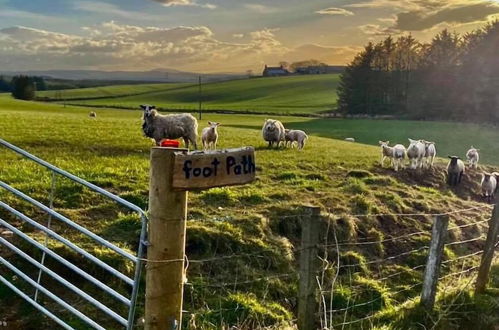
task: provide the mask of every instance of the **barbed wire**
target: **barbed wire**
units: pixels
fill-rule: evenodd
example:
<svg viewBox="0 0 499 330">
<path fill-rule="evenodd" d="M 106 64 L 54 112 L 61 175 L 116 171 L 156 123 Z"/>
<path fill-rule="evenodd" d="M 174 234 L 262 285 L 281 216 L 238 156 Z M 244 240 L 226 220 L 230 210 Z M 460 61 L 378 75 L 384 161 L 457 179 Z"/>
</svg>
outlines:
<svg viewBox="0 0 499 330">
<path fill-rule="evenodd" d="M 380 263 L 400 257 L 424 250 L 429 248 L 428 246 L 425 246 L 418 248 L 398 254 L 398 255 L 391 256 L 386 258 L 368 261 L 367 261 L 363 263 L 352 264 L 342 265 L 338 266 L 341 268 L 354 267 L 358 267 L 360 266 L 373 264 Z"/>
<path fill-rule="evenodd" d="M 441 263 L 442 265 L 454 262 L 459 260 L 466 259 L 470 257 L 471 257 L 482 254 L 484 251 L 485 250 L 481 250 L 479 251 L 465 255 L 457 257 L 452 259 L 446 260 Z"/>
<path fill-rule="evenodd" d="M 455 276 L 463 274 L 474 270 L 479 268 L 479 266 L 475 266 L 468 268 L 464 270 L 455 272 L 448 274 L 445 275 L 438 278 L 440 279 L 437 280 L 442 280 L 446 278 Z"/>
<path fill-rule="evenodd" d="M 469 243 L 485 239 L 487 237 L 484 235 L 479 235 L 481 236 L 470 239 L 458 241 L 447 243 L 445 243 L 445 246 L 451 246 L 463 244 Z"/>
<path fill-rule="evenodd" d="M 229 283 L 209 284 L 205 284 L 188 282 L 187 285 L 195 286 L 210 287 L 214 287 L 221 288 L 231 286 L 235 287 L 242 284 L 249 284 L 262 281 L 266 281 L 274 279 L 289 277 L 293 277 L 297 275 L 290 273 L 282 273 L 284 274 L 268 275 L 270 276 L 261 277 L 256 279 L 241 281 Z"/>
</svg>

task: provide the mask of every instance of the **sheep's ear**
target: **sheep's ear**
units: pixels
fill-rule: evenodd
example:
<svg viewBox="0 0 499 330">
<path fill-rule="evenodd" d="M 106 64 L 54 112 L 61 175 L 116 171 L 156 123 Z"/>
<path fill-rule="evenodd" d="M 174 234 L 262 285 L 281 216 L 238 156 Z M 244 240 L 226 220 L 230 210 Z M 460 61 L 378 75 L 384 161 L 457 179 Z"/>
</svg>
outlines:
<svg viewBox="0 0 499 330">
<path fill-rule="evenodd" d="M 449 159 L 453 159 L 453 157 L 449 155 L 447 156 Z"/>
<path fill-rule="evenodd" d="M 151 107 L 150 105 L 150 109 L 156 109 L 156 106 L 152 105 Z"/>
<path fill-rule="evenodd" d="M 208 121 L 208 125 L 210 125 L 211 127 L 212 123 L 211 121 L 210 121 Z"/>
<path fill-rule="evenodd" d="M 144 111 L 146 109 L 146 105 L 140 105 L 140 109 L 141 107 Z"/>
<path fill-rule="evenodd" d="M 217 122 L 216 124 L 215 122 L 216 126 L 221 126 L 222 124 Z"/>
</svg>

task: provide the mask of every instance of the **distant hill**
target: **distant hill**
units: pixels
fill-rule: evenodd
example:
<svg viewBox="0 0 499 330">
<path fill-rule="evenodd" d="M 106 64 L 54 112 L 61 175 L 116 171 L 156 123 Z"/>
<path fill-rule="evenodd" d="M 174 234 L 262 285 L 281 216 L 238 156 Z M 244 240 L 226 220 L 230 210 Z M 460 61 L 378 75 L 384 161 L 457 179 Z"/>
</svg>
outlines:
<svg viewBox="0 0 499 330">
<path fill-rule="evenodd" d="M 0 71 L 0 75 L 12 76 L 20 74 L 34 76 L 41 76 L 54 79 L 77 80 L 96 80 L 119 81 L 165 82 L 193 82 L 197 80 L 199 75 L 202 75 L 204 81 L 217 81 L 235 79 L 244 77 L 243 74 L 224 73 L 210 74 L 201 74 L 197 73 L 180 71 L 171 69 L 156 69 L 149 71 L 111 71 L 89 70 L 45 70 L 13 71 Z"/>
<path fill-rule="evenodd" d="M 201 93 L 202 107 L 204 111 L 240 112 L 274 114 L 314 114 L 333 111 L 336 107 L 336 90 L 339 80 L 339 74 L 322 74 L 320 75 L 297 75 L 282 77 L 259 78 L 243 79 L 203 84 Z M 77 89 L 60 92 L 56 91 L 40 92 L 36 96 L 48 101 L 62 101 L 66 103 L 88 106 L 136 109 L 139 104 L 147 103 L 156 105 L 162 110 L 185 110 L 194 111 L 198 109 L 200 95 L 198 84 L 154 84 L 113 86 L 98 88 Z"/>
</svg>

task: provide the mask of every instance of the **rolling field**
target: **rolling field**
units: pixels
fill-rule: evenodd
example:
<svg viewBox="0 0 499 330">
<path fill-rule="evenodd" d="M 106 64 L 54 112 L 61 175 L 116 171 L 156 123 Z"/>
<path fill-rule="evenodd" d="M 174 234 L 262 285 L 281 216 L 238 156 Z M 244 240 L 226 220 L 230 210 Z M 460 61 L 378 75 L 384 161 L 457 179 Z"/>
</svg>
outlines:
<svg viewBox="0 0 499 330">
<path fill-rule="evenodd" d="M 209 83 L 202 86 L 202 94 L 203 110 L 220 110 L 243 111 L 255 113 L 304 114 L 311 114 L 334 109 L 336 102 L 336 90 L 339 80 L 339 74 L 323 75 L 279 77 L 273 78 L 257 78 L 213 83 Z M 78 98 L 78 100 L 67 102 L 73 104 L 99 106 L 106 106 L 135 109 L 138 104 L 148 103 L 164 109 L 198 109 L 199 93 L 197 84 L 187 85 L 182 88 L 176 85 L 168 86 L 172 90 L 154 90 L 164 88 L 165 84 L 153 85 L 123 86 L 121 91 L 119 86 L 64 91 L 64 99 Z M 40 96 L 54 97 L 56 93 L 52 91 L 40 93 Z M 113 96 L 109 98 L 91 99 L 97 97 L 101 97 L 107 93 Z M 131 95 L 135 87 L 139 91 L 136 95 Z M 117 99 L 115 95 L 128 95 Z"/>
<path fill-rule="evenodd" d="M 250 185 L 189 193 L 187 255 L 192 260 L 235 254 L 259 254 L 259 259 L 247 257 L 220 260 L 210 264 L 192 263 L 189 269 L 184 308 L 194 315 L 198 329 L 213 329 L 240 324 L 279 327 L 295 319 L 297 288 L 295 278 L 278 278 L 283 274 L 295 274 L 300 236 L 297 219 L 304 204 L 320 205 L 327 216 L 324 221 L 335 226 L 339 240 L 353 242 L 378 239 L 421 230 L 429 233 L 432 217 L 393 216 L 379 217 L 373 214 L 434 213 L 486 206 L 478 196 L 479 173 L 471 170 L 461 188 L 449 189 L 443 182 L 442 159 L 435 169 L 424 175 L 405 172 L 394 174 L 391 170 L 379 168 L 379 147 L 373 146 L 380 138 L 406 143 L 408 137 L 434 139 L 441 154 L 463 154 L 471 143 L 481 148 L 484 162 L 499 165 L 499 131 L 473 125 L 423 122 L 306 119 L 295 117 L 279 117 L 287 127 L 306 129 L 310 136 L 307 146 L 301 151 L 287 149 L 269 150 L 259 135 L 265 116 L 204 114 L 200 126 L 205 127 L 208 120 L 221 122 L 219 148 L 255 146 L 258 180 Z M 97 119 L 88 118 L 89 108 L 13 100 L 7 95 L 0 95 L 0 137 L 62 168 L 125 198 L 143 208 L 147 207 L 150 141 L 142 136 L 140 112 L 111 109 L 96 109 Z M 379 296 L 381 303 L 351 312 L 348 317 L 360 318 L 371 312 L 380 313 L 371 323 L 360 322 L 351 329 L 377 327 L 386 329 L 407 328 L 415 322 L 426 322 L 415 302 L 421 290 L 412 288 L 400 295 L 399 290 L 421 280 L 422 272 L 408 270 L 425 259 L 424 253 L 400 259 L 381 269 L 367 266 L 366 261 L 397 253 L 403 248 L 411 248 L 429 240 L 428 233 L 405 240 L 401 246 L 382 242 L 374 247 L 355 247 L 341 254 L 342 261 L 358 262 L 364 266 L 340 275 L 340 279 L 365 289 L 358 291 L 339 285 L 332 308 L 345 308 L 351 301 L 362 302 Z M 63 179 L 57 179 L 55 209 L 121 247 L 135 251 L 140 222 L 118 208 Z M 50 173 L 0 147 L 0 179 L 45 203 L 50 186 Z M 497 325 L 499 300 L 497 293 L 491 292 L 474 301 L 468 293 L 459 298 L 468 313 L 458 320 L 464 325 L 484 326 Z M 3 299 L 12 295 L 9 290 L 0 285 L 0 308 L 38 329 L 48 329 L 52 324 L 17 299 Z M 128 272 L 128 264 L 119 264 L 112 253 L 95 249 L 91 241 L 64 229 L 56 222 L 54 228 L 77 241 L 79 245 Z M 0 199 L 41 221 L 46 221 L 46 217 L 0 189 Z M 469 211 L 450 218 L 453 225 L 489 218 L 490 212 Z M 484 231 L 483 227 L 475 226 L 467 230 L 453 232 L 453 238 L 469 238 Z M 377 282 L 376 277 L 387 276 L 406 269 L 405 276 L 392 278 L 389 282 Z M 446 257 L 469 253 L 465 248 L 446 248 Z M 50 246 L 72 259 L 77 257 L 51 240 Z M 450 290 L 440 294 L 439 302 L 443 304 L 454 292 Z M 451 329 L 452 321 L 443 319 L 441 329 Z M 341 141 L 344 137 L 354 137 L 362 144 Z M 0 209 L 0 218 L 17 222 Z M 493 278 L 493 286 L 499 286 L 497 266 Z M 10 307 L 29 312 L 16 316 Z M 343 315 L 335 315 L 335 321 L 343 321 Z M 444 272 L 456 271 L 456 267 L 447 267 Z M 129 101 L 135 109 L 140 101 Z M 33 236 L 43 240 L 39 233 L 31 232 Z M 335 237 L 328 231 L 328 239 L 334 241 Z M 84 328 L 73 320 L 75 328 Z M 263 277 L 271 278 L 263 282 L 257 280 Z M 219 284 L 236 282 L 228 287 Z M 140 316 L 144 306 L 139 306 Z"/>
</svg>

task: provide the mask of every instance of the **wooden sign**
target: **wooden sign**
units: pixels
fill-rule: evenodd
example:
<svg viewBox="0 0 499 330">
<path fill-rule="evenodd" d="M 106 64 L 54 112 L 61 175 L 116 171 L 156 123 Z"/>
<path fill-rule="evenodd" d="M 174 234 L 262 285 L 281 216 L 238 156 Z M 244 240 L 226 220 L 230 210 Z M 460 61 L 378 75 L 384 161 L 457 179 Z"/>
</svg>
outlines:
<svg viewBox="0 0 499 330">
<path fill-rule="evenodd" d="M 196 189 L 205 189 L 215 187 L 235 185 L 240 185 L 252 182 L 255 178 L 256 167 L 253 147 L 244 147 L 246 148 L 230 149 L 215 151 L 196 151 L 187 153 L 181 152 L 175 152 L 175 158 L 173 180 L 173 188 L 185 190 Z"/>
</svg>

